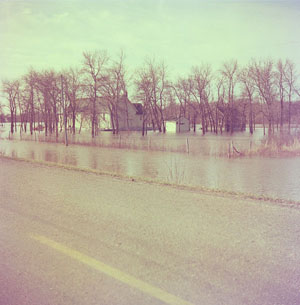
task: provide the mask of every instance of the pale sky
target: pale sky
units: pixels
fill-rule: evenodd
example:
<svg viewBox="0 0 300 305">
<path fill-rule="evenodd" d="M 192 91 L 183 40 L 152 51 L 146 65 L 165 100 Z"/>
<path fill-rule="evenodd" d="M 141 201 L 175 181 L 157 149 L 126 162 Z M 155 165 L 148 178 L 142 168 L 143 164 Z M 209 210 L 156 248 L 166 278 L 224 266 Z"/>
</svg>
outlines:
<svg viewBox="0 0 300 305">
<path fill-rule="evenodd" d="M 226 60 L 237 59 L 240 64 L 245 64 L 252 58 L 291 58 L 300 70 L 300 1 L 289 1 L 271 0 L 267 1 L 233 0 L 126 0 L 30 0 L 26 1 L 8 0 L 0 0 L 0 79 L 10 79 L 19 77 L 26 73 L 30 67 L 37 69 L 53 68 L 57 70 L 71 66 L 79 66 L 82 60 L 82 52 L 105 49 L 113 58 L 122 47 L 126 55 L 126 64 L 132 71 L 143 63 L 146 56 L 165 61 L 172 75 L 186 75 L 192 66 L 203 63 L 210 63 L 217 68 Z"/>
</svg>

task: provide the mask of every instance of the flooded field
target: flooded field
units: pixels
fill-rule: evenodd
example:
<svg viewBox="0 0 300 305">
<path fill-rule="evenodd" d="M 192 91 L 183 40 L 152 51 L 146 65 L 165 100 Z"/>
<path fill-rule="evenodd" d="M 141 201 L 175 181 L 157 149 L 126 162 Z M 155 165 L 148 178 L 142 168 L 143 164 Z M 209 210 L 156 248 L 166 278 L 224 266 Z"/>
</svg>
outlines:
<svg viewBox="0 0 300 305">
<path fill-rule="evenodd" d="M 6 131 L 2 130 L 0 145 L 0 153 L 10 156 L 68 164 L 84 168 L 98 169 L 138 177 L 147 177 L 159 180 L 225 190 L 242 192 L 269 196 L 286 199 L 300 200 L 300 158 L 254 158 L 232 159 L 226 157 L 228 146 L 233 141 L 236 148 L 245 148 L 259 143 L 263 135 L 262 130 L 257 130 L 252 138 L 248 133 L 238 133 L 233 136 L 227 135 L 217 136 L 210 133 L 202 137 L 200 130 L 195 136 L 193 133 L 176 135 L 172 130 L 165 135 L 150 133 L 144 139 L 138 134 L 123 134 L 114 136 L 107 132 L 102 132 L 91 145 L 71 145 L 67 147 L 61 143 L 43 142 L 44 135 L 40 134 L 34 135 L 32 141 L 28 141 L 30 136 L 23 136 L 20 142 L 20 134 L 15 134 L 14 139 L 7 139 Z M 72 139 L 75 143 L 84 144 L 83 140 L 88 142 L 88 135 L 83 134 Z M 134 146 L 129 149 L 123 148 L 129 143 Z M 141 151 L 141 142 L 145 145 Z M 124 149 L 116 149 L 120 146 Z M 38 141 L 39 136 L 42 141 Z"/>
</svg>

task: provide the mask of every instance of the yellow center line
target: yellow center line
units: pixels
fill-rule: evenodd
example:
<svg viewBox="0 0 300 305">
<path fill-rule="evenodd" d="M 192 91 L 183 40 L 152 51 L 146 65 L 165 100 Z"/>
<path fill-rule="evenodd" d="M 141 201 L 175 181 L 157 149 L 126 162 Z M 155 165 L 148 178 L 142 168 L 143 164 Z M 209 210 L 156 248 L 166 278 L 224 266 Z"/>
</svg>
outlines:
<svg viewBox="0 0 300 305">
<path fill-rule="evenodd" d="M 171 294 L 138 279 L 117 269 L 103 263 L 78 251 L 40 235 L 31 234 L 30 237 L 31 238 L 56 250 L 84 264 L 109 276 L 117 280 L 135 288 L 143 292 L 168 304 L 173 305 L 193 305 L 191 303 Z"/>
</svg>

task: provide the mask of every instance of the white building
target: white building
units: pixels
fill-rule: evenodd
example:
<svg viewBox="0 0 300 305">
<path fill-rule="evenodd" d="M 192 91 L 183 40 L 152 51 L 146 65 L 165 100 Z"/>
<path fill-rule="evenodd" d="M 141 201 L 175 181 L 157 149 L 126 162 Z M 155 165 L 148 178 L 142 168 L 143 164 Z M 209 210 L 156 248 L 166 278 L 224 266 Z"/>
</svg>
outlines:
<svg viewBox="0 0 300 305">
<path fill-rule="evenodd" d="M 191 131 L 190 130 L 190 123 L 188 119 L 184 117 L 179 117 L 176 122 L 176 133 L 187 132 Z"/>
</svg>

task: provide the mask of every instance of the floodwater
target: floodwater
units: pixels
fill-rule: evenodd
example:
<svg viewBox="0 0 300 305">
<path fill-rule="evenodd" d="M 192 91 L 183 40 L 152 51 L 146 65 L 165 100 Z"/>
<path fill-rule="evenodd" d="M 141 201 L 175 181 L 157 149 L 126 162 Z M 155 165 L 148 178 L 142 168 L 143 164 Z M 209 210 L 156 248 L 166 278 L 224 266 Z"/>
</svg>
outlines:
<svg viewBox="0 0 300 305">
<path fill-rule="evenodd" d="M 68 164 L 83 168 L 90 168 L 137 177 L 145 177 L 152 178 L 157 180 L 230 191 L 234 191 L 275 197 L 285 199 L 300 200 L 300 158 L 244 158 L 238 159 L 225 157 L 231 142 L 239 149 L 245 148 L 259 143 L 263 135 L 261 130 L 257 130 L 253 137 L 246 133 L 238 133 L 233 136 L 227 135 L 215 135 L 209 134 L 202 136 L 200 131 L 195 135 L 191 133 L 178 135 L 174 133 L 171 124 L 170 132 L 165 135 L 150 133 L 144 139 L 138 134 L 123 134 L 116 136 L 102 132 L 93 146 L 77 145 L 64 146 L 63 143 L 54 143 L 34 141 L 20 141 L 17 135 L 14 140 L 9 140 L 4 136 L 5 132 L 1 133 L 0 148 L 0 153 L 10 156 Z M 129 143 L 128 147 L 135 148 L 143 144 L 149 150 L 127 149 L 121 149 L 108 147 L 108 142 L 116 141 L 114 147 L 124 147 Z M 71 142 L 82 144 L 83 139 L 78 142 L 71 138 Z M 107 147 L 97 147 L 99 143 Z M 33 139 L 38 139 L 38 135 Z M 156 149 L 161 151 L 152 151 Z"/>
</svg>

